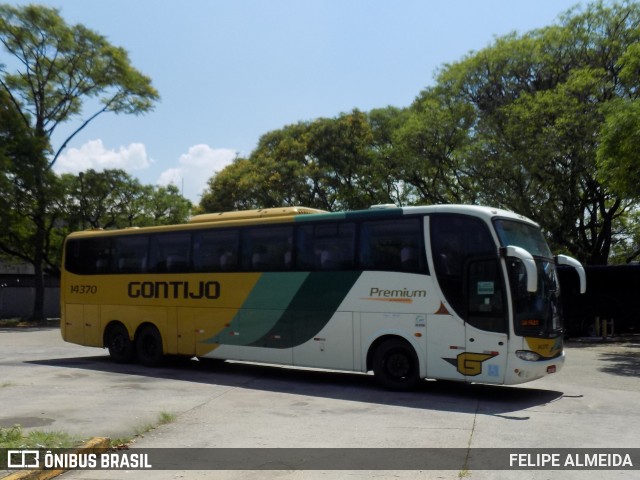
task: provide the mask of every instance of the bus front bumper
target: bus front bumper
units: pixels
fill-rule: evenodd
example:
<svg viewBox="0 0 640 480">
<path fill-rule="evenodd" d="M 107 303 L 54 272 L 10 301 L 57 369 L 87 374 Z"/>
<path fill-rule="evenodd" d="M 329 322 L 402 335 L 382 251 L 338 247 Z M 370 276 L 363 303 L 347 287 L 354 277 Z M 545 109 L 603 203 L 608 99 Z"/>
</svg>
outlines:
<svg viewBox="0 0 640 480">
<path fill-rule="evenodd" d="M 509 366 L 506 372 L 505 384 L 516 384 L 523 383 L 538 379 L 560 371 L 564 365 L 565 359 L 565 355 L 563 351 L 560 355 L 549 359 L 542 359 L 534 361 L 523 360 L 514 353 L 510 353 L 508 363 Z"/>
</svg>

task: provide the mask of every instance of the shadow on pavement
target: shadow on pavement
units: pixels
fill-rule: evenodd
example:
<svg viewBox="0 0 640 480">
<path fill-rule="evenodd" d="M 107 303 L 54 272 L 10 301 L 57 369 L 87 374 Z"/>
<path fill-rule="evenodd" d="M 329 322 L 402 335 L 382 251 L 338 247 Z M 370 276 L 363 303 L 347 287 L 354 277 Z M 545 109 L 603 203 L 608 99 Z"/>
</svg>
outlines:
<svg viewBox="0 0 640 480">
<path fill-rule="evenodd" d="M 600 353 L 598 360 L 604 364 L 597 369 L 604 373 L 627 377 L 640 376 L 640 337 L 636 336 L 631 336 L 619 339 L 610 339 L 604 340 L 591 338 L 573 342 L 568 342 L 566 347 L 582 349 L 601 347 L 610 351 Z"/>
<path fill-rule="evenodd" d="M 640 377 L 640 345 L 628 345 L 615 352 L 609 352 L 601 354 L 599 358 L 604 362 L 606 362 L 605 366 L 598 369 L 602 372 L 622 376 L 631 376 Z"/>
<path fill-rule="evenodd" d="M 107 357 L 95 356 L 31 361 L 26 363 L 56 367 L 105 372 L 114 374 L 132 376 L 131 380 L 135 382 L 135 376 L 141 377 L 141 381 L 147 382 L 151 379 L 171 380 L 283 393 L 430 410 L 489 415 L 500 415 L 550 403 L 564 397 L 562 392 L 522 386 L 499 386 L 471 384 L 449 381 L 425 381 L 413 392 L 395 392 L 382 389 L 371 375 L 292 368 L 236 362 L 183 360 L 170 362 L 158 368 L 150 368 L 135 364 L 116 364 Z M 528 416 L 508 417 L 503 417 L 515 420 L 528 420 Z"/>
</svg>

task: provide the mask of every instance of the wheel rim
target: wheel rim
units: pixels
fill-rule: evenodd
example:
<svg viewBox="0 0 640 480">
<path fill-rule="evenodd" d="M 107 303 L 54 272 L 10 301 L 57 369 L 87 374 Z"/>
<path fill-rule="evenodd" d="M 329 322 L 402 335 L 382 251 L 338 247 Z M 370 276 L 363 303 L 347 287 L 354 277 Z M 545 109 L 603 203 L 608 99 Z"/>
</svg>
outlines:
<svg viewBox="0 0 640 480">
<path fill-rule="evenodd" d="M 146 334 L 142 337 L 141 342 L 142 352 L 145 356 L 149 357 L 153 357 L 157 354 L 157 350 L 158 350 L 154 336 L 150 334 Z"/>
<path fill-rule="evenodd" d="M 399 352 L 395 352 L 390 354 L 387 359 L 386 365 L 386 369 L 390 376 L 397 379 L 401 379 L 406 377 L 410 374 L 411 370 L 411 362 L 409 358 L 403 353 Z"/>
<path fill-rule="evenodd" d="M 121 332 L 117 332 L 112 336 L 110 344 L 110 349 L 113 353 L 120 354 L 126 351 L 126 347 L 128 339 L 125 339 L 125 336 Z"/>
</svg>

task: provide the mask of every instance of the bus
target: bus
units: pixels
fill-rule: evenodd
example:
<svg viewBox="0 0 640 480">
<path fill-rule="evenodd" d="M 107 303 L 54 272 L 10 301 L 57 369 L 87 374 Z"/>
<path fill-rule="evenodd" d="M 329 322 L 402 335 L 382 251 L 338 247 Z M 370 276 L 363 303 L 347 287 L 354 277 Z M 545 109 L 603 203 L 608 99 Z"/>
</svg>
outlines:
<svg viewBox="0 0 640 480">
<path fill-rule="evenodd" d="M 65 240 L 61 280 L 61 330 L 64 341 L 107 349 L 113 361 L 157 365 L 168 355 L 253 362 L 370 373 L 385 387 L 397 390 L 414 388 L 423 378 L 510 385 L 530 381 L 559 371 L 564 363 L 562 314 L 556 265 L 569 265 L 579 273 L 581 292 L 587 287 L 583 268 L 577 260 L 561 255 L 553 257 L 538 225 L 523 216 L 490 207 L 455 205 L 404 207 L 381 205 L 365 210 L 330 213 L 301 206 L 197 215 L 186 224 L 116 230 L 94 230 L 71 233 Z"/>
</svg>

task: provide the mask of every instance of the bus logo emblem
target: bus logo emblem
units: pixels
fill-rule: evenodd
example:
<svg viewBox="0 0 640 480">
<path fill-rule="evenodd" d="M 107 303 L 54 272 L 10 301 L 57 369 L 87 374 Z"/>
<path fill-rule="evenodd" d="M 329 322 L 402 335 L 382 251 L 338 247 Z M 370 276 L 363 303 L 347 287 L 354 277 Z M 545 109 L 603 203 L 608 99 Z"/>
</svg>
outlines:
<svg viewBox="0 0 640 480">
<path fill-rule="evenodd" d="M 487 353 L 480 353 L 467 352 L 459 354 L 456 358 L 442 358 L 446 361 L 455 366 L 459 373 L 466 376 L 476 376 L 482 374 L 482 363 L 491 358 L 497 356 L 497 353 L 485 354 Z M 495 370 L 490 370 L 489 374 L 495 376 Z"/>
</svg>

